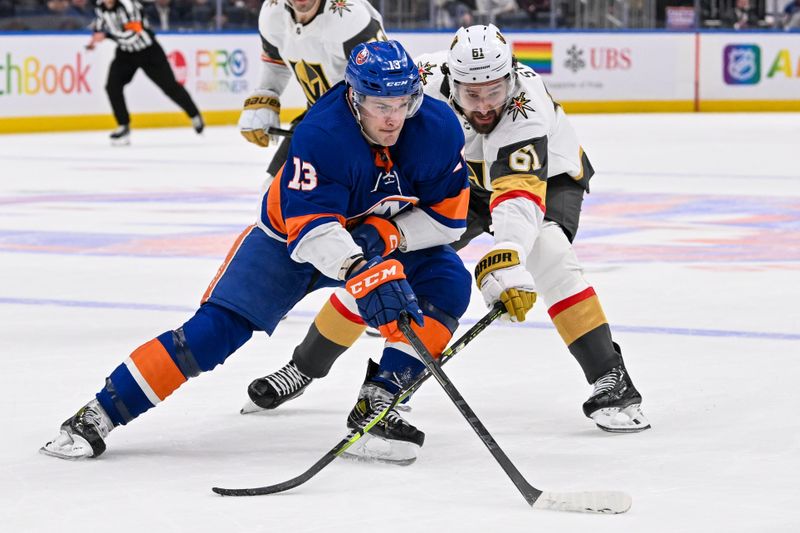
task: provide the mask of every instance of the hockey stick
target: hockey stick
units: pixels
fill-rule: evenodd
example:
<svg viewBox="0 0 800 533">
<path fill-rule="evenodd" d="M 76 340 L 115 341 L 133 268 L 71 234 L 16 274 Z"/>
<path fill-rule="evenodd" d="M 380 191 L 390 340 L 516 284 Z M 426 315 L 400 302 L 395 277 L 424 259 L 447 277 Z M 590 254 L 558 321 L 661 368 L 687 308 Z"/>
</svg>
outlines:
<svg viewBox="0 0 800 533">
<path fill-rule="evenodd" d="M 224 496 L 251 496 L 273 494 L 292 489 L 308 481 L 360 439 L 386 415 L 389 411 L 419 388 L 432 374 L 426 369 L 414 382 L 399 391 L 393 398 L 389 406 L 380 411 L 373 412 L 359 429 L 353 430 L 305 472 L 287 481 L 273 485 L 253 488 L 233 489 L 213 487 L 211 491 Z M 505 311 L 503 304 L 498 304 L 446 350 L 440 357 L 442 365 L 460 351 Z"/>
<path fill-rule="evenodd" d="M 580 512 L 618 514 L 628 511 L 632 502 L 630 496 L 622 492 L 614 491 L 601 491 L 558 493 L 539 490 L 531 485 L 517 469 L 458 391 L 411 327 L 408 316 L 404 313 L 398 321 L 399 327 L 421 359 L 429 372 L 435 377 L 453 402 L 528 503 L 535 509 L 543 509 Z"/>
<path fill-rule="evenodd" d="M 293 131 L 274 127 L 270 127 L 267 132 L 271 135 L 288 137 L 292 137 L 293 133 Z"/>
</svg>

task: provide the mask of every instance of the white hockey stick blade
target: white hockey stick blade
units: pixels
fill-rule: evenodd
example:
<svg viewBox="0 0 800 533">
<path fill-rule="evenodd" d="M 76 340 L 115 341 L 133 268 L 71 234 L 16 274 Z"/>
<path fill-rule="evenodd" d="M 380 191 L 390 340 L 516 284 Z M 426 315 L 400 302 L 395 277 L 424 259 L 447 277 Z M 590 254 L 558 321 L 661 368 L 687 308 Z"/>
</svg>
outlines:
<svg viewBox="0 0 800 533">
<path fill-rule="evenodd" d="M 606 514 L 618 514 L 627 512 L 632 504 L 632 498 L 624 492 L 614 491 L 601 491 L 567 492 L 561 493 L 544 491 L 534 503 L 533 509 Z"/>
</svg>

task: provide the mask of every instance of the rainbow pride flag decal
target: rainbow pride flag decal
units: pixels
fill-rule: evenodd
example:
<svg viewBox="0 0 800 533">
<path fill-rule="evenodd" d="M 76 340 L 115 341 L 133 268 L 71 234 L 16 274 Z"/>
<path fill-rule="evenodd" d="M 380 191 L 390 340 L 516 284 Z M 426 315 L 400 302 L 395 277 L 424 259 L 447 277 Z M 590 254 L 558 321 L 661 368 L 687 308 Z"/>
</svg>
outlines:
<svg viewBox="0 0 800 533">
<path fill-rule="evenodd" d="M 520 42 L 516 41 L 512 43 L 513 47 L 513 53 L 519 62 L 530 67 L 539 74 L 550 74 L 552 71 L 552 42 Z"/>
</svg>

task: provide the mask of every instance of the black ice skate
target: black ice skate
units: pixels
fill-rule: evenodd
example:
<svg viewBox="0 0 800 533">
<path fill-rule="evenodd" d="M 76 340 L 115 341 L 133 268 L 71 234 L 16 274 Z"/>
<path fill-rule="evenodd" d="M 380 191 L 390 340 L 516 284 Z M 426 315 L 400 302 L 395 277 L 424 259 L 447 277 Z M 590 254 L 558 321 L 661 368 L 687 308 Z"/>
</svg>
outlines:
<svg viewBox="0 0 800 533">
<path fill-rule="evenodd" d="M 278 371 L 264 377 L 255 380 L 248 386 L 248 394 L 251 400 L 241 409 L 240 414 L 246 414 L 267 410 L 274 409 L 280 405 L 301 395 L 313 380 L 300 371 L 293 360 Z"/>
<path fill-rule="evenodd" d="M 401 465 L 407 465 L 416 461 L 418 449 L 424 444 L 425 433 L 408 423 L 394 407 L 366 434 L 347 450 L 343 455 L 360 460 L 377 461 Z M 370 380 L 377 373 L 378 365 L 370 360 L 368 366 L 367 377 L 360 391 L 358 399 L 347 420 L 347 427 L 351 430 L 364 426 L 371 414 L 387 407 L 391 402 L 393 394 L 383 388 L 382 384 Z"/>
<path fill-rule="evenodd" d="M 599 378 L 594 384 L 593 392 L 589 398 L 583 405 L 583 411 L 585 415 L 593 420 L 600 429 L 611 432 L 626 433 L 643 431 L 651 427 L 649 422 L 641 410 L 642 397 L 634 386 L 630 377 L 623 365 L 614 368 Z"/>
<path fill-rule="evenodd" d="M 198 135 L 203 132 L 205 125 L 204 121 L 201 115 L 197 115 L 191 118 L 192 127 Z"/>
<path fill-rule="evenodd" d="M 128 125 L 121 125 L 111 132 L 110 137 L 112 146 L 125 146 L 130 144 L 130 129 Z"/>
<path fill-rule="evenodd" d="M 114 427 L 112 422 L 100 404 L 94 399 L 81 409 L 72 417 L 66 420 L 61 426 L 59 435 L 53 440 L 44 445 L 39 451 L 44 454 L 64 459 L 81 459 L 100 456 L 106 449 L 104 440 Z"/>
</svg>

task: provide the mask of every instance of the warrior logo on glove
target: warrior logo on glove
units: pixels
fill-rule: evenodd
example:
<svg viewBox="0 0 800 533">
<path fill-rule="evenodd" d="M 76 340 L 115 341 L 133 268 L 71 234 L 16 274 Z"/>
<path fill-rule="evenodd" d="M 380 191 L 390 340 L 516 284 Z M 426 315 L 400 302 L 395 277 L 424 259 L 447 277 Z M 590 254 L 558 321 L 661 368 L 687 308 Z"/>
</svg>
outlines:
<svg viewBox="0 0 800 533">
<path fill-rule="evenodd" d="M 497 301 L 501 301 L 505 306 L 511 321 L 524 321 L 526 314 L 533 306 L 536 300 L 536 294 L 532 278 L 521 264 L 519 252 L 513 249 L 497 248 L 486 254 L 478 263 L 475 270 L 476 282 L 486 301 L 487 305 L 492 305 Z"/>
</svg>

